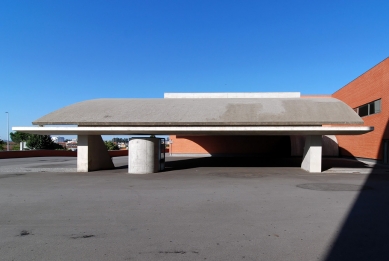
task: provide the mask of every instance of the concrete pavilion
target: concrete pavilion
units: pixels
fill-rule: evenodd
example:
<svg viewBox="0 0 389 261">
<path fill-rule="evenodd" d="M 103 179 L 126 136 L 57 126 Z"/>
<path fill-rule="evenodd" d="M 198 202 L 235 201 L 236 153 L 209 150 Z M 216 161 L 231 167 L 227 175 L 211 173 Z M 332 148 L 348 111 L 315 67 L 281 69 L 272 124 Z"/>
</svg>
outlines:
<svg viewBox="0 0 389 261">
<path fill-rule="evenodd" d="M 166 95 L 164 99 L 102 99 L 90 100 L 70 105 L 41 117 L 32 123 L 38 127 L 14 127 L 13 130 L 34 134 L 63 135 L 78 135 L 77 172 L 85 172 L 96 170 L 113 168 L 113 164 L 100 135 L 205 135 L 209 136 L 216 135 L 302 135 L 306 136 L 301 167 L 308 172 L 321 172 L 322 150 L 322 135 L 358 135 L 372 131 L 374 127 L 362 126 L 363 120 L 348 105 L 334 98 L 300 98 L 300 93 L 214 93 L 186 94 L 175 93 Z M 129 148 L 129 173 L 148 173 L 157 171 L 158 154 L 156 144 L 158 139 L 150 138 L 135 138 L 130 141 Z M 148 165 L 147 169 L 139 170 L 135 166 Z M 46 125 L 62 125 L 50 128 Z M 66 127 L 66 125 L 77 125 L 77 127 Z"/>
</svg>

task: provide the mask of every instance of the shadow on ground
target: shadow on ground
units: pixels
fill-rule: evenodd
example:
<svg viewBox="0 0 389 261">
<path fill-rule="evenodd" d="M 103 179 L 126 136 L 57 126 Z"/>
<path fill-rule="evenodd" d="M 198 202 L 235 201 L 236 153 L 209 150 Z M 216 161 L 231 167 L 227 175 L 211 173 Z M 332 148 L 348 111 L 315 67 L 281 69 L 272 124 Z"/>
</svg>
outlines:
<svg viewBox="0 0 389 261">
<path fill-rule="evenodd" d="M 277 158 L 273 157 L 213 157 L 191 158 L 176 158 L 172 157 L 165 163 L 165 171 L 188 169 L 200 167 L 301 167 L 302 158 L 300 157 Z M 323 171 L 336 167 L 353 168 L 371 168 L 366 164 L 354 159 L 336 158 L 323 158 L 322 167 Z"/>
<path fill-rule="evenodd" d="M 361 190 L 355 202 L 342 225 L 340 230 L 331 247 L 325 260 L 330 261 L 340 260 L 344 261 L 353 260 L 389 260 L 389 173 L 384 175 L 381 168 L 373 170 L 366 180 L 364 186 L 373 188 L 369 190 Z"/>
<path fill-rule="evenodd" d="M 166 162 L 165 167 L 165 171 L 174 170 L 178 170 L 195 168 L 200 167 L 296 167 L 300 166 L 300 159 L 294 158 L 285 158 L 279 159 L 259 157 L 204 157 L 200 158 L 181 158 L 177 159 L 173 158 Z"/>
<path fill-rule="evenodd" d="M 339 233 L 334 240 L 324 260 L 328 261 L 375 260 L 389 260 L 389 170 L 388 165 L 380 164 L 372 164 L 371 171 L 367 177 L 363 186 L 373 188 L 369 190 L 361 190 L 349 212 L 340 227 Z M 342 147 L 343 154 L 347 155 L 353 154 Z M 355 161 L 353 158 L 349 162 Z"/>
</svg>

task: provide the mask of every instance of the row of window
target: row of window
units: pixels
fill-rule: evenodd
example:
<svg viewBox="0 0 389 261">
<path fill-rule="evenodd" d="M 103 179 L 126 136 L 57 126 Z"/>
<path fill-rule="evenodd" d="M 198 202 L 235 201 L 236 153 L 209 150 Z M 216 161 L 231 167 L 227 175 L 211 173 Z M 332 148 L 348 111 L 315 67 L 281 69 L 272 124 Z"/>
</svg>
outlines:
<svg viewBox="0 0 389 261">
<path fill-rule="evenodd" d="M 373 114 L 375 114 L 381 112 L 381 99 L 374 101 L 364 105 L 358 107 L 353 109 L 358 113 L 358 114 L 360 117 L 367 116 Z"/>
</svg>

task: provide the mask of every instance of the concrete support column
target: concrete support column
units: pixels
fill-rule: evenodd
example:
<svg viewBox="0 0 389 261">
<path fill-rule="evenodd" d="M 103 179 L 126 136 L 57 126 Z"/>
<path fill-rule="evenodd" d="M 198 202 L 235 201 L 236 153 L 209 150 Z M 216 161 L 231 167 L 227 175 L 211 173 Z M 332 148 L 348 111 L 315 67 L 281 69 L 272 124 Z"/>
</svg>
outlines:
<svg viewBox="0 0 389 261">
<path fill-rule="evenodd" d="M 320 135 L 314 135 L 310 136 L 306 136 L 305 143 L 302 163 L 301 168 L 309 172 L 314 173 L 318 173 L 322 171 L 322 136 Z"/>
<path fill-rule="evenodd" d="M 161 143 L 160 139 L 156 138 L 134 138 L 130 139 L 128 147 L 129 158 L 128 165 L 128 173 L 135 174 L 142 174 L 155 173 L 159 171 L 161 167 L 160 163 Z"/>
<path fill-rule="evenodd" d="M 113 169 L 114 165 L 105 145 L 100 135 L 78 135 L 77 160 L 77 172 L 87 172 L 97 170 L 109 169 Z"/>
</svg>

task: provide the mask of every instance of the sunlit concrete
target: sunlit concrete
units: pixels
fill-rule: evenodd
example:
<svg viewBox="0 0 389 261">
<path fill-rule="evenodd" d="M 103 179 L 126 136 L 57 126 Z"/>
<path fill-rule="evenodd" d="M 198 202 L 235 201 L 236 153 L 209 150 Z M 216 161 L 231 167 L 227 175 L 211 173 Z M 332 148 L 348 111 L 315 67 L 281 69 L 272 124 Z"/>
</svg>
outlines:
<svg viewBox="0 0 389 261">
<path fill-rule="evenodd" d="M 314 173 L 318 173 L 322 171 L 322 137 L 318 135 L 314 135 L 316 136 L 307 136 L 305 140 L 305 143 L 302 163 L 301 168 L 309 172 Z"/>
<path fill-rule="evenodd" d="M 334 135 L 322 135 L 322 156 L 325 157 L 325 156 L 338 157 L 339 155 L 339 147 L 336 136 Z M 297 135 L 292 135 L 290 136 L 291 146 L 291 156 L 294 157 L 298 156 L 302 156 L 304 152 L 305 138 L 307 136 Z"/>
<path fill-rule="evenodd" d="M 117 127 L 62 127 L 12 127 L 13 131 L 17 131 L 35 134 L 48 135 L 130 135 L 143 134 L 166 135 L 357 135 L 366 133 L 374 130 L 374 127 L 366 126 L 330 126 L 326 127 L 318 126 L 181 126 L 149 127 L 145 126 Z"/>
<path fill-rule="evenodd" d="M 128 151 L 129 155 L 128 160 L 128 173 L 133 174 L 146 174 L 155 173 L 161 170 L 160 165 L 160 152 L 161 144 L 159 138 L 133 138 L 129 140 Z"/>
<path fill-rule="evenodd" d="M 186 98 L 178 99 L 97 99 L 80 102 L 61 108 L 33 121 L 33 125 L 63 125 L 92 126 L 121 126 L 125 127 L 136 126 L 161 127 L 186 126 L 190 127 L 195 126 L 228 126 L 310 126 L 335 125 L 363 125 L 363 121 L 354 110 L 342 101 L 328 97 L 326 98 L 216 98 L 192 99 Z"/>
<path fill-rule="evenodd" d="M 300 92 L 253 92 L 251 93 L 164 93 L 164 98 L 199 98 L 299 98 L 300 96 Z"/>
<path fill-rule="evenodd" d="M 77 172 L 87 172 L 96 170 L 113 169 L 114 165 L 105 145 L 100 135 L 78 135 L 77 160 Z"/>
</svg>

